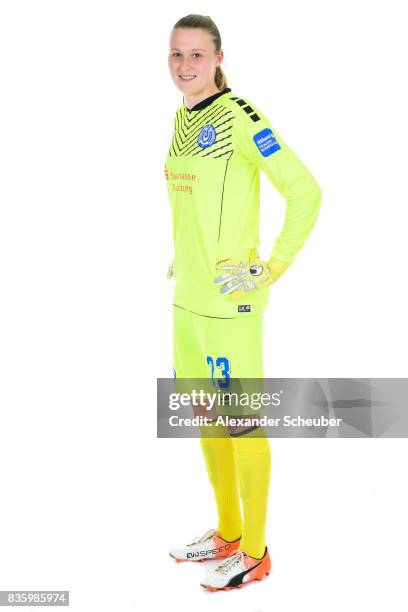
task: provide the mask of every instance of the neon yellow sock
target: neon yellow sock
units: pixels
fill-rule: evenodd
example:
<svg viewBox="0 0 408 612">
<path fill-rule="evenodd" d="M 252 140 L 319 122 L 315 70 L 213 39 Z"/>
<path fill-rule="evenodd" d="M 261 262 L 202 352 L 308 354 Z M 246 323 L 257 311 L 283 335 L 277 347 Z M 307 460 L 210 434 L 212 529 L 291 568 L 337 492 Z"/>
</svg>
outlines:
<svg viewBox="0 0 408 612">
<path fill-rule="evenodd" d="M 212 437 L 210 438 L 202 437 L 200 441 L 210 481 L 214 492 L 218 515 L 218 524 L 217 529 L 223 538 L 229 541 L 233 541 L 241 537 L 242 531 L 242 521 L 239 495 L 238 482 L 234 458 L 233 445 L 231 438 L 227 437 Z M 225 430 L 221 431 L 223 427 L 217 426 L 215 429 L 219 436 L 225 435 Z M 202 435 L 205 435 L 206 427 L 201 427 Z"/>
<path fill-rule="evenodd" d="M 261 427 L 257 437 L 249 437 L 241 436 L 232 438 L 235 459 L 243 510 L 243 531 L 239 549 L 254 557 L 261 558 L 264 554 L 266 542 L 265 537 L 271 463 L 271 455 L 269 443 Z"/>
</svg>

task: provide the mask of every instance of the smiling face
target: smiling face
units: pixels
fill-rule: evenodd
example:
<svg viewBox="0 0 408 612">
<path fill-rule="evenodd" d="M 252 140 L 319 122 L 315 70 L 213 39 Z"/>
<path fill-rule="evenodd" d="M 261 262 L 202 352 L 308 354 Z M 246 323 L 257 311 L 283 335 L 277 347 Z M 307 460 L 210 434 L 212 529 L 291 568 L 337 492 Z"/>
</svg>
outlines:
<svg viewBox="0 0 408 612">
<path fill-rule="evenodd" d="M 168 63 L 172 79 L 177 87 L 186 97 L 191 99 L 204 93 L 210 95 L 218 90 L 214 82 L 216 68 L 223 60 L 223 50 L 217 52 L 212 38 L 208 31 L 198 28 L 174 28 L 170 36 L 170 47 Z"/>
</svg>

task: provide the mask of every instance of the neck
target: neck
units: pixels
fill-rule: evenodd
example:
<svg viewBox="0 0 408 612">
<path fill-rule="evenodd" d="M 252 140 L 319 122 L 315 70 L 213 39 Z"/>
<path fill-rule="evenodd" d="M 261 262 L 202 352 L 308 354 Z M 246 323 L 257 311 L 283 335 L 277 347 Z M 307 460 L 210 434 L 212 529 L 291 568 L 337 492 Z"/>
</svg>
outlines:
<svg viewBox="0 0 408 612">
<path fill-rule="evenodd" d="M 188 109 L 192 108 L 203 100 L 215 94 L 220 92 L 221 90 L 217 88 L 215 84 L 197 94 L 187 94 L 183 96 L 184 103 Z"/>
</svg>

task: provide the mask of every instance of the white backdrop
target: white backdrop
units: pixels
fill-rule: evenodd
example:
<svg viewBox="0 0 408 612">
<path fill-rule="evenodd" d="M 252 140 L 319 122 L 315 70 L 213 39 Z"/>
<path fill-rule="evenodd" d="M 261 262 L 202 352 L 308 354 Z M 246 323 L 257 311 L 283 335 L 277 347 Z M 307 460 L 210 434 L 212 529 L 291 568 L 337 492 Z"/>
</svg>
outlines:
<svg viewBox="0 0 408 612">
<path fill-rule="evenodd" d="M 171 327 L 172 282 L 164 278 L 172 254 L 170 210 L 163 171 L 175 110 L 182 99 L 166 68 L 170 28 L 181 16 L 194 12 L 212 15 L 222 34 L 228 87 L 258 106 L 319 181 L 324 196 L 315 229 L 294 263 L 274 287 L 265 317 L 265 375 L 269 377 L 407 377 L 406 275 L 408 106 L 406 80 L 407 45 L 403 1 L 303 2 L 174 2 L 164 6 L 114 0 L 3 0 L 0 5 L 0 156 L 1 408 L 0 589 L 70 589 L 72 610 L 132 610 L 221 610 L 228 606 L 247 612 L 290 611 L 301 606 L 317 611 L 406 609 L 408 599 L 407 440 L 271 440 L 273 461 L 267 538 L 274 569 L 268 579 L 240 590 L 211 594 L 199 588 L 204 564 L 174 564 L 167 555 L 169 547 L 186 542 L 215 525 L 215 507 L 197 440 L 157 440 L 155 436 L 156 378 L 172 376 Z M 283 221 L 284 200 L 262 176 L 261 254 L 268 256 Z"/>
</svg>

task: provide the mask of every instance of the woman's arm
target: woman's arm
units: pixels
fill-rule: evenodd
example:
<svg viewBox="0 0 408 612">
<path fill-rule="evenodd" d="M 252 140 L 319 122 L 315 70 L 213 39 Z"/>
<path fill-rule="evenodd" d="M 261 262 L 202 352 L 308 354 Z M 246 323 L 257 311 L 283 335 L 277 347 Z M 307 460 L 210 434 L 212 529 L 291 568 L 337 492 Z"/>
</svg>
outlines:
<svg viewBox="0 0 408 612">
<path fill-rule="evenodd" d="M 260 120 L 254 121 L 252 117 L 243 112 L 243 116 L 236 123 L 234 134 L 235 145 L 240 153 L 264 172 L 277 190 L 286 200 L 286 211 L 283 227 L 273 246 L 268 264 L 270 270 L 275 279 L 281 275 L 295 258 L 314 226 L 319 212 L 321 201 L 321 190 L 314 177 L 292 150 L 285 143 L 262 112 L 252 104 L 246 101 L 256 113 Z"/>
</svg>

